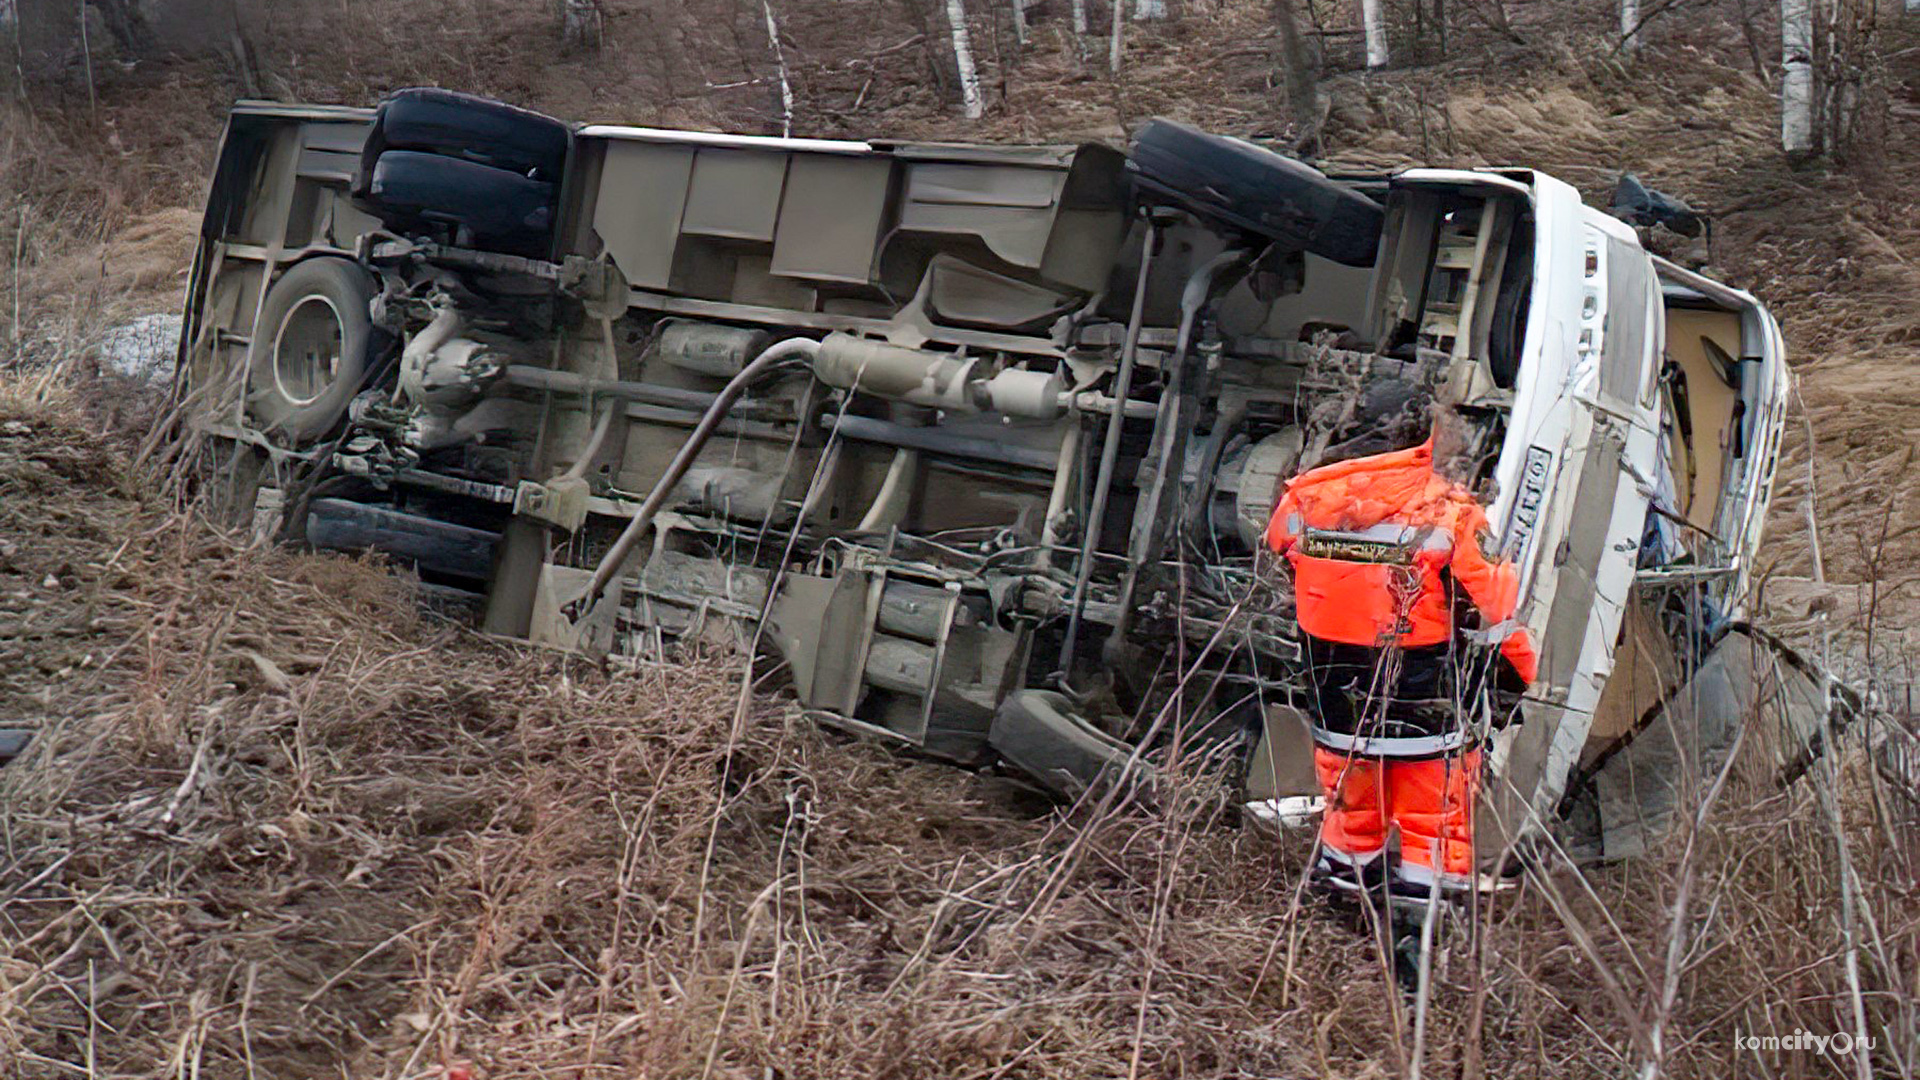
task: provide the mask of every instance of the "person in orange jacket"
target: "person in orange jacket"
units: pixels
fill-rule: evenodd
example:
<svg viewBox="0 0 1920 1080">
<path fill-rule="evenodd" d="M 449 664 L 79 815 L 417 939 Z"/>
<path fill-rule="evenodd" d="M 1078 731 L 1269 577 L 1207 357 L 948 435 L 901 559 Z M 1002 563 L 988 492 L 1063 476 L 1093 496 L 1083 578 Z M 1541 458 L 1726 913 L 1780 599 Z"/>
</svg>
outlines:
<svg viewBox="0 0 1920 1080">
<path fill-rule="evenodd" d="M 1487 515 L 1467 488 L 1435 472 L 1431 395 L 1407 383 L 1392 381 L 1371 385 L 1317 466 L 1285 482 L 1265 539 L 1291 566 L 1297 619 L 1310 672 L 1316 772 L 1327 801 L 1322 827 L 1320 877 L 1334 887 L 1427 895 L 1437 879 L 1443 889 L 1467 888 L 1475 882 L 1471 815 L 1481 769 L 1474 712 L 1492 676 L 1507 691 L 1523 691 L 1537 676 L 1537 657 L 1527 630 L 1514 620 L 1519 583 L 1512 563 L 1489 554 Z M 1397 830 L 1398 860 L 1385 857 Z"/>
</svg>

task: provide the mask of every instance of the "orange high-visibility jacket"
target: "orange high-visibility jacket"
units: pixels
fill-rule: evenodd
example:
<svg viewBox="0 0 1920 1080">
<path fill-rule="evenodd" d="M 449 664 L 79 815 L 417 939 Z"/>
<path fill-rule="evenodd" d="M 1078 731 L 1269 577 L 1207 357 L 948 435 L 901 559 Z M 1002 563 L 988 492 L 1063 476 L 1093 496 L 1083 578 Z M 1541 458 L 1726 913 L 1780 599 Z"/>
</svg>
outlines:
<svg viewBox="0 0 1920 1080">
<path fill-rule="evenodd" d="M 1432 440 L 1415 448 L 1342 461 L 1308 471 L 1288 481 L 1266 531 L 1268 547 L 1287 556 L 1293 568 L 1298 622 L 1303 632 L 1324 641 L 1353 645 L 1419 647 L 1448 642 L 1455 628 L 1441 571 L 1448 571 L 1482 615 L 1483 627 L 1521 678 L 1531 684 L 1537 675 L 1537 655 L 1526 628 L 1513 621 L 1518 595 L 1518 576 L 1511 562 L 1490 560 L 1481 548 L 1489 529 L 1485 512 L 1466 489 L 1437 475 L 1432 468 Z"/>
</svg>

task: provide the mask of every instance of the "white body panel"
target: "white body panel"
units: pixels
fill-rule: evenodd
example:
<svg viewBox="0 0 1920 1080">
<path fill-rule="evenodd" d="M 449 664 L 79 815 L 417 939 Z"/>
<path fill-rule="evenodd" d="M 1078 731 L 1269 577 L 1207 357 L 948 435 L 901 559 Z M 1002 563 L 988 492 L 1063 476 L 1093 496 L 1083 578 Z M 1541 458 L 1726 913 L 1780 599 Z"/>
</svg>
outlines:
<svg viewBox="0 0 1920 1080">
<path fill-rule="evenodd" d="M 1701 543 L 1695 552 L 1719 612 L 1736 616 L 1769 501 L 1789 376 L 1777 325 L 1754 298 L 1647 255 L 1632 228 L 1584 204 L 1573 187 L 1540 173 L 1521 184 L 1516 174 L 1413 169 L 1399 176 L 1401 183 L 1480 184 L 1527 192 L 1535 230 L 1533 293 L 1505 441 L 1494 473 L 1498 489 L 1489 511 L 1503 552 L 1514 560 L 1522 578 L 1519 619 L 1527 625 L 1542 657 L 1542 678 L 1528 698 L 1526 723 L 1499 733 L 1491 752 L 1508 786 L 1501 802 L 1508 836 L 1542 825 L 1551 817 L 1588 740 L 1596 705 L 1607 685 L 1662 462 L 1660 377 L 1666 342 L 1662 285 L 1691 291 L 1685 298 L 1741 315 L 1744 356 L 1756 377 L 1743 389 L 1752 441 L 1716 512 L 1720 543 Z M 1632 365 L 1603 379 L 1606 363 Z M 1632 294 L 1610 295 L 1626 282 Z M 1608 335 L 1619 337 L 1609 356 Z"/>
</svg>

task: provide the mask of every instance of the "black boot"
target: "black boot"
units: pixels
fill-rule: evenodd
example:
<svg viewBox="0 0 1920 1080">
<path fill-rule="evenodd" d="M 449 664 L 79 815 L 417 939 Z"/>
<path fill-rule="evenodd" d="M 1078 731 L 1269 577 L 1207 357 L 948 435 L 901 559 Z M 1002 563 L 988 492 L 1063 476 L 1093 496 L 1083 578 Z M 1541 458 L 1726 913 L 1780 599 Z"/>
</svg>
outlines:
<svg viewBox="0 0 1920 1080">
<path fill-rule="evenodd" d="M 1411 927 L 1404 925 L 1407 916 L 1403 914 L 1394 927 L 1396 938 L 1392 952 L 1396 980 L 1402 991 L 1409 996 L 1418 994 L 1421 956 L 1421 924 L 1416 921 Z"/>
</svg>

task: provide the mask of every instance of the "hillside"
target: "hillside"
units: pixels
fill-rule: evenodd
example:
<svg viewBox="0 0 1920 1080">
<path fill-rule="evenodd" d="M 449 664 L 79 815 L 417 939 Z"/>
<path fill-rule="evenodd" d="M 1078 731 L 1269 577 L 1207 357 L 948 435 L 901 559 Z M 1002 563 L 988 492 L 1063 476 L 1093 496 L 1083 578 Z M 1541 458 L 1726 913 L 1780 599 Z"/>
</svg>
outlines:
<svg viewBox="0 0 1920 1080">
<path fill-rule="evenodd" d="M 476 91 L 573 118 L 778 133 L 783 123 L 766 19 L 778 18 L 797 135 L 1022 141 L 1120 140 L 1142 118 L 1166 115 L 1234 134 L 1314 142 L 1329 170 L 1501 162 L 1545 168 L 1601 201 L 1624 170 L 1714 213 L 1711 271 L 1765 299 L 1787 332 L 1801 389 L 1769 527 L 1762 605 L 1787 629 L 1897 699 L 1920 645 L 1920 603 L 1906 590 L 1920 553 L 1920 503 L 1908 478 L 1920 423 L 1920 194 L 1920 21 L 1882 9 L 1864 133 L 1841 154 L 1795 164 L 1779 154 L 1768 15 L 1727 0 L 1664 11 L 1633 56 L 1609 44 L 1610 5 L 1549 0 L 1458 7 L 1445 54 L 1365 75 L 1348 5 L 1310 8 L 1324 55 L 1324 116 L 1287 114 L 1267 4 L 1188 0 L 1165 25 L 1130 25 L 1122 77 L 1104 70 L 1105 39 L 1074 40 L 1063 0 L 1034 4 L 1031 43 L 1017 47 L 1004 8 L 970 4 L 988 109 L 971 123 L 952 104 L 942 8 L 905 1 L 610 1 L 600 49 L 563 49 L 548 6 L 496 0 L 286 0 L 253 6 L 147 4 L 157 38 L 139 55 L 81 57 L 55 34 L 0 117 L 0 246 L 10 259 L 0 344 L 0 720 L 35 718 L 43 736 L 0 784 L 0 1077 L 1131 1077 L 1624 1075 L 1656 1055 L 1666 1076 L 1855 1075 L 1845 1055 L 1741 1050 L 1739 1033 L 1853 1030 L 1856 1003 L 1882 1037 L 1874 1075 L 1912 1075 L 1920 1058 L 1920 927 L 1911 808 L 1883 804 L 1859 754 L 1844 755 L 1837 783 L 1731 795 L 1689 843 L 1657 857 L 1579 871 L 1565 865 L 1480 910 L 1473 931 L 1445 939 L 1423 1036 L 1355 920 L 1300 896 L 1307 842 L 1244 828 L 1205 781 L 1123 815 L 1063 812 L 1003 778 L 910 760 L 815 728 L 775 695 L 741 696 L 734 657 L 616 670 L 480 637 L 421 605 L 415 582 L 374 562 L 251 547 L 212 529 L 135 462 L 154 399 L 99 362 L 108 329 L 177 306 L 223 109 L 239 94 L 368 105 L 388 89 L 425 82 Z"/>
</svg>

